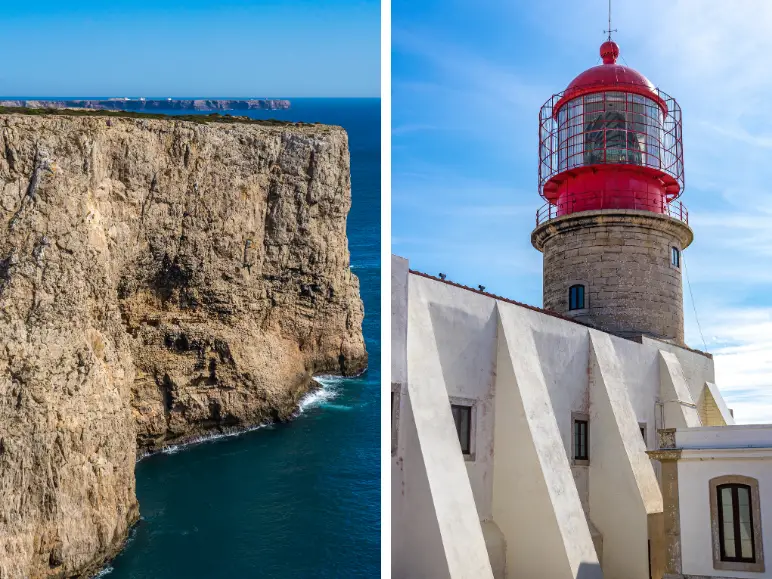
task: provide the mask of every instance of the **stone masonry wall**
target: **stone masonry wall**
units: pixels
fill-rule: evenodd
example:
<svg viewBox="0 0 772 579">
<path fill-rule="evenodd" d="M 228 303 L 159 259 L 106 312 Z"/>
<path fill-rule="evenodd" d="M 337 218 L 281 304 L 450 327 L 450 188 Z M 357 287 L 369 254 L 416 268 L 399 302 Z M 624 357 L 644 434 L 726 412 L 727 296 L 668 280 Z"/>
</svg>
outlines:
<svg viewBox="0 0 772 579">
<path fill-rule="evenodd" d="M 691 243 L 693 236 L 688 226 L 670 217 L 643 211 L 621 210 L 604 210 L 578 213 L 558 218 L 539 226 L 532 234 L 532 244 L 544 254 L 543 270 L 544 274 L 543 292 L 545 309 L 568 315 L 604 330 L 626 336 L 645 334 L 684 343 L 682 279 L 681 269 L 671 265 L 671 247 L 683 250 Z M 585 285 L 585 309 L 568 311 L 569 288 L 577 283 Z"/>
</svg>

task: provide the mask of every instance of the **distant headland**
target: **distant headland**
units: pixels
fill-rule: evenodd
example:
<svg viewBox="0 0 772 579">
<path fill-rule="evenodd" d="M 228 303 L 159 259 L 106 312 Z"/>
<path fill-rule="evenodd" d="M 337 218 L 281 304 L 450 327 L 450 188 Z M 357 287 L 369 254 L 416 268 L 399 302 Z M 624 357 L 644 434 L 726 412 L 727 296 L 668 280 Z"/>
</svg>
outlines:
<svg viewBox="0 0 772 579">
<path fill-rule="evenodd" d="M 177 110 L 206 111 L 245 110 L 278 110 L 290 108 L 290 101 L 283 99 L 178 99 L 111 98 L 103 100 L 0 100 L 0 106 L 7 107 L 62 109 L 74 108 L 79 109 L 130 111 Z"/>
</svg>

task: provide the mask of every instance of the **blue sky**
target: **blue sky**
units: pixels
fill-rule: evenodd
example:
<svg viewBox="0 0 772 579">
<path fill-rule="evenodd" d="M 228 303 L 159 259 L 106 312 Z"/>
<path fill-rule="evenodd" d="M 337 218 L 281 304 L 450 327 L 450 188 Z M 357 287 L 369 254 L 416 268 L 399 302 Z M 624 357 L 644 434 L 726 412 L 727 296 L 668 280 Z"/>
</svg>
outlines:
<svg viewBox="0 0 772 579">
<path fill-rule="evenodd" d="M 473 286 L 484 284 L 491 292 L 541 306 L 541 256 L 529 243 L 537 208 L 543 203 L 537 193 L 537 119 L 540 106 L 580 72 L 600 62 L 598 51 L 606 26 L 607 0 L 564 1 L 458 0 L 393 1 L 393 113 L 392 194 L 393 252 L 409 259 L 412 268 L 434 274 L 444 271 L 451 280 Z M 687 205 L 696 242 L 683 255 L 694 295 L 694 305 L 685 287 L 686 342 L 704 350 L 693 308 L 695 305 L 708 350 L 715 355 L 718 384 L 739 422 L 772 422 L 772 116 L 768 113 L 772 96 L 772 3 L 765 0 L 648 0 L 643 11 L 639 2 L 615 2 L 613 24 L 623 63 L 635 68 L 679 101 L 683 110 L 686 188 L 682 201 Z"/>
<path fill-rule="evenodd" d="M 4 57 L 0 73 L 0 96 L 159 96 L 374 97 L 380 94 L 380 2 L 376 0 L 215 0 L 169 0 L 162 2 L 51 1 L 16 2 L 0 1 L 0 39 Z"/>
</svg>

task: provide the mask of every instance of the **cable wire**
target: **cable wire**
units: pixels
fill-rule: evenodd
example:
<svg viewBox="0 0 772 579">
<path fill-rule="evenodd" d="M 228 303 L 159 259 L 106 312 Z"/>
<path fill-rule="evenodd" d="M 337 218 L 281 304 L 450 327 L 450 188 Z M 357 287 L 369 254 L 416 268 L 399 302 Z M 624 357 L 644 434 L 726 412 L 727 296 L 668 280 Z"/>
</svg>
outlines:
<svg viewBox="0 0 772 579">
<path fill-rule="evenodd" d="M 681 259 L 683 263 L 685 273 L 690 296 L 699 332 L 706 352 L 708 351 L 705 339 L 702 331 L 697 312 L 696 304 L 694 299 L 692 289 L 689 278 L 688 272 L 688 268 L 686 267 L 686 263 L 683 252 L 681 252 Z"/>
</svg>

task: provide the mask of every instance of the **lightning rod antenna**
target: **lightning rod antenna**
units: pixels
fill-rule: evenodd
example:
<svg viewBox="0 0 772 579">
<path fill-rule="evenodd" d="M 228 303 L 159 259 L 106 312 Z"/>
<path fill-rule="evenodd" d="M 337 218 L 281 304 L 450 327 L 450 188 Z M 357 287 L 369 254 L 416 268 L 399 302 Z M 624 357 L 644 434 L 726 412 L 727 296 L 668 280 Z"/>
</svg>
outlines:
<svg viewBox="0 0 772 579">
<path fill-rule="evenodd" d="M 617 30 L 611 28 L 611 0 L 608 0 L 608 29 L 603 31 L 605 32 L 603 33 L 608 33 L 608 41 L 611 41 L 611 33 L 613 32 L 617 32 Z"/>
</svg>

